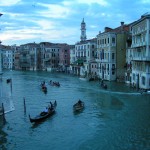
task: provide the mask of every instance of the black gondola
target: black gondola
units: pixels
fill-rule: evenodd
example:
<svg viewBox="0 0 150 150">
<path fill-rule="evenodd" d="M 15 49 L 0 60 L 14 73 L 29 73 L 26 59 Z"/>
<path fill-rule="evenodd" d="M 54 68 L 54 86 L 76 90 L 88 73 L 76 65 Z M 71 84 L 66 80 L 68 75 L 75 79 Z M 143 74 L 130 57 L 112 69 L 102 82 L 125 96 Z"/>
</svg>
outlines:
<svg viewBox="0 0 150 150">
<path fill-rule="evenodd" d="M 9 83 L 11 82 L 11 79 L 7 79 L 6 82 Z"/>
<path fill-rule="evenodd" d="M 42 86 L 42 91 L 45 93 L 47 93 L 47 87 L 46 86 Z"/>
<path fill-rule="evenodd" d="M 33 118 L 30 117 L 30 114 L 29 116 L 30 122 L 33 123 L 39 122 L 51 116 L 55 113 L 56 105 L 57 107 L 57 102 L 55 101 L 52 105 L 52 102 L 50 106 L 49 105 L 47 109 L 49 110 L 47 112 L 43 111 L 38 115 Z"/>
<path fill-rule="evenodd" d="M 76 112 L 83 110 L 85 106 L 83 101 L 79 100 L 78 102 L 73 105 L 73 111 Z"/>
<path fill-rule="evenodd" d="M 102 88 L 107 89 L 107 85 L 105 84 L 103 80 L 102 80 L 100 84 Z"/>
<path fill-rule="evenodd" d="M 92 77 L 88 79 L 90 80 L 88 81 L 94 81 L 94 78 Z"/>
</svg>

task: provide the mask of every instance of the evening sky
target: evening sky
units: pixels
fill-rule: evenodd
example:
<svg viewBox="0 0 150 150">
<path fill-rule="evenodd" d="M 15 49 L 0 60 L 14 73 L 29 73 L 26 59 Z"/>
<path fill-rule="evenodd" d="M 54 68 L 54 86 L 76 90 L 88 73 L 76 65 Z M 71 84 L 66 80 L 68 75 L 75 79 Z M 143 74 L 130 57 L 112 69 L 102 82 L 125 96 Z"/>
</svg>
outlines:
<svg viewBox="0 0 150 150">
<path fill-rule="evenodd" d="M 0 18 L 0 39 L 3 45 L 11 45 L 15 44 L 19 45 L 34 42 L 38 43 L 43 41 L 57 43 L 63 43 L 74 44 L 80 40 L 80 25 L 84 17 L 86 25 L 87 40 L 96 37 L 99 31 L 103 32 L 105 27 L 115 28 L 119 26 L 122 21 L 126 24 L 128 24 L 140 19 L 141 15 L 149 12 L 150 6 L 150 0 L 0 0 L 0 13 L 3 14 Z"/>
</svg>

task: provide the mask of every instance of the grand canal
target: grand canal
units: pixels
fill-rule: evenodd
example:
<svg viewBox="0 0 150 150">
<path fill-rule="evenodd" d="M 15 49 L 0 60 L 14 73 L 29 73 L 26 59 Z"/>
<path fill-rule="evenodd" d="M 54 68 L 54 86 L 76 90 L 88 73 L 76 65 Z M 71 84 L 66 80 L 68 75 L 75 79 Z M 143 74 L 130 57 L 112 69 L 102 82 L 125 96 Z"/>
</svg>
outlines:
<svg viewBox="0 0 150 150">
<path fill-rule="evenodd" d="M 51 150 L 49 149 L 58 150 L 150 150 L 150 95 L 142 95 L 135 90 L 122 83 L 108 82 L 108 89 L 106 90 L 101 89 L 97 81 L 90 82 L 81 80 L 78 77 L 66 74 L 43 72 L 34 72 L 6 71 L 3 75 L 3 82 L 8 78 L 12 78 L 12 98 L 14 102 L 15 110 L 5 115 L 7 123 L 3 126 L 1 117 L 0 132 L 0 149 L 5 150 Z M 44 109 L 48 104 L 49 101 L 53 101 L 57 100 L 57 104 L 56 114 L 39 124 L 32 125 L 29 120 L 28 115 L 34 116 Z M 47 82 L 51 80 L 60 82 L 61 87 L 53 87 L 47 84 L 48 90 L 46 95 L 40 89 L 40 83 L 44 80 Z M 72 106 L 79 98 L 85 102 L 85 109 L 80 114 L 74 114 L 72 110 Z M 24 111 L 23 97 L 26 101 L 26 114 Z"/>
</svg>

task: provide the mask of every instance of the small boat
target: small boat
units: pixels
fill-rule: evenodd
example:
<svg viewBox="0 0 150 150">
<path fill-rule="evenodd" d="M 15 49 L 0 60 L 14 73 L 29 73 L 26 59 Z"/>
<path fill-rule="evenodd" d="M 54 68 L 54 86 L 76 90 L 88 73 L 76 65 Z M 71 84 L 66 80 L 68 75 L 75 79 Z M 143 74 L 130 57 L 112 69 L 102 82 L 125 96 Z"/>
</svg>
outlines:
<svg viewBox="0 0 150 150">
<path fill-rule="evenodd" d="M 95 80 L 92 76 L 90 79 L 89 77 L 89 81 L 94 81 Z"/>
<path fill-rule="evenodd" d="M 46 86 L 42 86 L 42 91 L 45 93 L 47 93 L 47 87 Z"/>
<path fill-rule="evenodd" d="M 107 89 L 107 85 L 105 83 L 101 85 L 102 88 Z"/>
<path fill-rule="evenodd" d="M 53 104 L 50 102 L 51 105 L 47 107 L 47 111 L 43 111 L 38 115 L 32 118 L 31 118 L 29 114 L 29 116 L 30 122 L 33 123 L 39 122 L 51 116 L 55 113 L 56 105 L 57 107 L 57 103 L 56 100 Z"/>
<path fill-rule="evenodd" d="M 76 111 L 74 112 L 79 111 L 80 111 L 84 109 L 85 106 L 83 101 L 79 100 L 78 102 L 73 105 L 73 111 Z"/>
<path fill-rule="evenodd" d="M 7 79 L 6 82 L 9 83 L 11 82 L 11 79 Z"/>
<path fill-rule="evenodd" d="M 53 82 L 51 79 L 49 82 L 49 85 L 53 86 L 60 87 L 60 83 L 58 82 Z"/>
<path fill-rule="evenodd" d="M 102 88 L 107 89 L 107 85 L 105 84 L 103 80 L 102 80 L 100 84 Z"/>
<path fill-rule="evenodd" d="M 144 89 L 139 92 L 142 94 L 150 94 L 150 90 L 144 90 Z"/>
</svg>

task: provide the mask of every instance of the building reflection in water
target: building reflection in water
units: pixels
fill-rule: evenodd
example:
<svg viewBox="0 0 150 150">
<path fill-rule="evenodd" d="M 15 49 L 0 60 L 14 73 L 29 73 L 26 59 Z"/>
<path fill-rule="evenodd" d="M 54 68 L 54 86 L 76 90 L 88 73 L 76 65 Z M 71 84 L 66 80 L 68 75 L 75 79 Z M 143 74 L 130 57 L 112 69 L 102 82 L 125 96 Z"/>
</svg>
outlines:
<svg viewBox="0 0 150 150">
<path fill-rule="evenodd" d="M 7 139 L 7 134 L 4 130 L 3 128 L 5 124 L 3 121 L 3 117 L 1 115 L 0 117 L 0 149 L 2 150 L 6 150 L 7 148 L 6 149 Z"/>
</svg>

